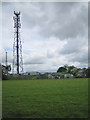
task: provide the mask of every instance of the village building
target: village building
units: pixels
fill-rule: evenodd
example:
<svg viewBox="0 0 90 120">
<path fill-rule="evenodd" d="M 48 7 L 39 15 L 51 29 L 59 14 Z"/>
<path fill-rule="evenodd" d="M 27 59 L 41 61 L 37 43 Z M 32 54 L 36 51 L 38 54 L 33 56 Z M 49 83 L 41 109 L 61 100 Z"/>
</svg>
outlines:
<svg viewBox="0 0 90 120">
<path fill-rule="evenodd" d="M 55 79 L 68 78 L 73 78 L 75 77 L 71 74 L 48 74 L 48 79 Z"/>
</svg>

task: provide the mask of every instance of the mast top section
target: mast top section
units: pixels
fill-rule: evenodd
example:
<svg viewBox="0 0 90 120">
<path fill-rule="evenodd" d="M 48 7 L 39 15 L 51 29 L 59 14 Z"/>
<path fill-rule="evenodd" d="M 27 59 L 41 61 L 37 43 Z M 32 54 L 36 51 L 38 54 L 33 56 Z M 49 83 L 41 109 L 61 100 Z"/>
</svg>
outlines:
<svg viewBox="0 0 90 120">
<path fill-rule="evenodd" d="M 14 10 L 14 14 L 17 16 L 20 15 L 20 10 L 19 12 L 15 12 Z"/>
</svg>

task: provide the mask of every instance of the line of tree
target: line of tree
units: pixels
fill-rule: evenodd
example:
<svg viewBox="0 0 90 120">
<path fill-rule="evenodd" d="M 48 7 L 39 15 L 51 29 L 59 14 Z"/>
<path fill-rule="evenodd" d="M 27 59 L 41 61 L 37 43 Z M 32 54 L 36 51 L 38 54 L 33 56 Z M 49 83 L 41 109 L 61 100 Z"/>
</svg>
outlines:
<svg viewBox="0 0 90 120">
<path fill-rule="evenodd" d="M 71 66 L 65 65 L 63 66 L 58 68 L 57 72 L 61 72 L 59 73 L 64 72 L 71 74 L 73 74 L 75 77 L 80 78 L 90 78 L 90 67 L 86 68 L 78 68 L 74 66 Z M 9 65 L 5 66 L 0 64 L 0 66 L 2 73 L 2 80 L 6 80 L 9 78 L 7 76 L 9 71 L 11 71 L 11 66 Z M 0 77 L 1 77 L 1 76 L 0 75 Z"/>
<path fill-rule="evenodd" d="M 59 67 L 57 71 L 58 72 L 66 72 L 72 74 L 76 77 L 80 77 L 78 78 L 83 77 L 90 78 L 90 67 L 86 68 L 78 68 L 74 66 L 72 66 L 64 65 L 63 67 Z"/>
</svg>

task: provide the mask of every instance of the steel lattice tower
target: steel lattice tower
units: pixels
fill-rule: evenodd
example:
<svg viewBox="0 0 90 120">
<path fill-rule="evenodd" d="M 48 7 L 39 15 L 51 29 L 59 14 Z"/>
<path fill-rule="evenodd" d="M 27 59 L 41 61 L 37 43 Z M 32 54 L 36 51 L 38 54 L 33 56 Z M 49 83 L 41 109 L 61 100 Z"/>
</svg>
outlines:
<svg viewBox="0 0 90 120">
<path fill-rule="evenodd" d="M 13 16 L 14 22 L 14 37 L 13 50 L 13 74 L 17 74 L 15 73 L 20 74 L 24 73 L 23 72 L 23 65 L 22 52 L 22 46 L 20 36 L 20 30 L 21 26 L 20 19 L 20 12 L 15 12 L 14 10 L 14 18 Z"/>
</svg>

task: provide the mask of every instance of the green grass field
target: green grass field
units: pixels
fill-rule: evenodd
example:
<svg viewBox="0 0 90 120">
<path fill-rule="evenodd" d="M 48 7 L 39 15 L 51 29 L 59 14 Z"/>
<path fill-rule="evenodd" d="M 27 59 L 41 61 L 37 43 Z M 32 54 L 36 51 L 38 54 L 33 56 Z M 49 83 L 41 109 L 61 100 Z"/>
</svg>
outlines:
<svg viewBox="0 0 90 120">
<path fill-rule="evenodd" d="M 44 80 L 11 80 L 3 81 L 2 84 L 2 108 L 3 118 L 87 118 L 88 116 L 88 79 L 84 78 L 76 79 L 76 78 L 74 79 L 70 79 Z"/>
</svg>

